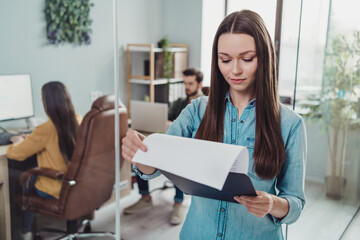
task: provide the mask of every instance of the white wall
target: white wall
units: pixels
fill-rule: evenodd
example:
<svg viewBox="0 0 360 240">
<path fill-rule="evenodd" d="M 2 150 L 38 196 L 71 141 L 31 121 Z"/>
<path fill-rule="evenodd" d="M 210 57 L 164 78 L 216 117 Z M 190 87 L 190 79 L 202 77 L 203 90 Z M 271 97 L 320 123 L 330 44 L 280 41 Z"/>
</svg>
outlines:
<svg viewBox="0 0 360 240">
<path fill-rule="evenodd" d="M 95 91 L 100 91 L 104 94 L 114 94 L 113 55 L 113 4 L 111 0 L 92 0 L 95 6 L 91 9 L 90 14 L 93 21 L 90 45 L 77 46 L 73 44 L 65 44 L 57 46 L 49 45 L 46 38 L 46 23 L 44 13 L 45 1 L 41 0 L 26 1 L 22 0 L 1 0 L 0 5 L 0 74 L 7 74 L 30 73 L 32 79 L 35 113 L 35 117 L 46 119 L 41 100 L 41 88 L 44 83 L 53 80 L 58 80 L 64 82 L 72 96 L 76 111 L 83 115 L 91 108 L 90 92 Z M 120 73 L 120 87 L 121 99 L 125 102 L 126 97 L 125 62 L 122 46 L 129 42 L 154 42 L 161 37 L 162 7 L 162 0 L 155 0 L 151 1 L 143 0 L 132 1 L 128 0 L 119 0 L 119 30 L 120 60 L 119 65 Z M 8 128 L 26 124 L 24 120 L 2 122 L 1 126 Z"/>
<path fill-rule="evenodd" d="M 202 14 L 202 0 L 163 0 L 163 16 L 162 35 L 168 35 L 170 42 L 177 43 L 184 43 L 189 45 L 189 67 L 195 67 L 200 68 L 201 50 L 201 36 Z"/>
<path fill-rule="evenodd" d="M 213 41 L 218 27 L 224 18 L 225 12 L 225 0 L 207 0 L 203 1 L 202 14 L 202 26 L 201 53 L 201 68 L 204 74 L 204 79 L 203 86 L 210 86 L 211 71 L 212 49 Z"/>
<path fill-rule="evenodd" d="M 46 38 L 46 22 L 44 13 L 45 1 L 41 0 L 34 0 L 30 1 L 22 0 L 0 0 L 0 74 L 10 74 L 27 73 L 31 74 L 32 81 L 35 112 L 36 117 L 46 118 L 41 101 L 41 88 L 44 83 L 53 80 L 58 80 L 63 82 L 68 88 L 72 96 L 76 111 L 81 114 L 85 114 L 90 108 L 92 102 L 90 100 L 90 92 L 100 90 L 105 94 L 109 94 L 113 93 L 113 46 L 112 41 L 113 37 L 112 30 L 112 1 L 96 0 L 93 1 L 95 5 L 91 10 L 90 14 L 93 21 L 91 39 L 91 45 L 86 45 L 78 46 L 71 44 L 65 44 L 57 46 L 49 45 Z M 25 125 L 23 120 L 15 122 L 9 122 L 1 123 L 1 125 L 7 127 L 16 124 Z"/>
<path fill-rule="evenodd" d="M 44 14 L 45 0 L 0 0 L 0 74 L 31 73 L 34 98 L 35 117 L 46 118 L 41 101 L 41 88 L 44 83 L 53 80 L 58 80 L 64 82 L 72 96 L 76 111 L 83 115 L 91 108 L 90 92 L 95 91 L 100 91 L 104 94 L 114 94 L 113 53 L 113 5 L 112 0 L 92 0 L 94 6 L 89 13 L 93 19 L 91 39 L 91 44 L 79 46 L 67 43 L 59 46 L 48 45 L 46 37 L 46 23 Z M 120 96 L 123 102 L 126 103 L 126 61 L 124 47 L 128 43 L 155 43 L 167 34 L 172 42 L 189 44 L 189 65 L 200 67 L 201 24 L 202 0 L 186 0 L 182 1 L 168 0 L 119 0 L 118 4 L 119 24 L 119 78 Z M 0 123 L 4 127 L 9 127 L 26 124 L 23 120 Z"/>
<path fill-rule="evenodd" d="M 126 45 L 129 43 L 156 43 L 162 36 L 162 31 L 163 11 L 162 13 L 163 0 L 154 0 L 150 1 L 146 0 L 119 0 L 118 6 L 119 20 L 119 45 L 120 49 L 119 56 L 120 60 L 119 63 L 120 77 L 119 82 L 121 99 L 126 104 L 127 95 L 126 86 Z M 149 94 L 148 89 L 144 86 L 132 84 L 132 96 L 136 99 L 145 94 Z M 134 66 L 141 69 L 144 66 Z"/>
</svg>

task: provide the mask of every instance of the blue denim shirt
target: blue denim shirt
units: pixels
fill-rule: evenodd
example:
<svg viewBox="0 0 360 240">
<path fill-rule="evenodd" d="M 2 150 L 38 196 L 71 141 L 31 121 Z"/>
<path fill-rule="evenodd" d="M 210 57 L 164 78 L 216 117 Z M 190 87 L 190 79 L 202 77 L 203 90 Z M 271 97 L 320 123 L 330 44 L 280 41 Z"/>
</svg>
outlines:
<svg viewBox="0 0 360 240">
<path fill-rule="evenodd" d="M 286 153 L 286 159 L 280 172 L 274 179 L 266 180 L 259 178 L 253 169 L 253 157 L 255 137 L 255 114 L 256 100 L 250 101 L 239 119 L 236 107 L 231 102 L 227 93 L 224 124 L 225 128 L 223 143 L 246 146 L 249 151 L 249 165 L 248 174 L 256 190 L 264 191 L 285 198 L 289 203 L 289 212 L 284 218 L 278 219 L 268 214 L 263 219 L 250 214 L 244 206 L 240 204 L 192 196 L 191 204 L 180 234 L 180 239 L 189 240 L 193 239 L 200 240 L 217 239 L 283 239 L 281 224 L 290 224 L 297 220 L 305 204 L 304 185 L 306 154 L 306 135 L 304 121 L 300 116 L 285 106 L 281 106 L 281 130 Z M 205 111 L 207 103 L 207 97 L 198 97 L 184 109 L 168 130 L 166 134 L 188 137 L 194 137 Z M 151 175 L 143 174 L 133 167 L 139 176 L 147 180 L 162 174 L 158 171 Z"/>
</svg>

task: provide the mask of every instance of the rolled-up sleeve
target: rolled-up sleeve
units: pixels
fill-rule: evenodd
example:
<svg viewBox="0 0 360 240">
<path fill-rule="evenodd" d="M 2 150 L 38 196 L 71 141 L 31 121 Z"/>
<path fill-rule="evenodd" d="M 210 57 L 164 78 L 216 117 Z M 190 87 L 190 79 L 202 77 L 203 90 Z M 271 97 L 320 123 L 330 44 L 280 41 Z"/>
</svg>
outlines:
<svg viewBox="0 0 360 240">
<path fill-rule="evenodd" d="M 153 174 L 149 175 L 143 173 L 138 169 L 137 169 L 136 165 L 133 165 L 133 169 L 135 173 L 136 174 L 142 179 L 147 181 L 157 177 L 161 175 L 161 172 L 158 170 L 156 170 Z"/>
<path fill-rule="evenodd" d="M 285 146 L 286 156 L 284 164 L 281 171 L 278 176 L 277 186 L 278 192 L 279 190 L 278 196 L 284 198 L 288 201 L 289 205 L 289 210 L 287 214 L 284 218 L 280 219 L 273 217 L 274 223 L 277 224 L 290 224 L 295 222 L 299 217 L 305 204 L 304 186 L 305 178 L 305 166 L 307 153 L 306 132 L 305 125 L 303 119 L 300 119 L 292 130 L 290 134 L 287 142 Z"/>
</svg>

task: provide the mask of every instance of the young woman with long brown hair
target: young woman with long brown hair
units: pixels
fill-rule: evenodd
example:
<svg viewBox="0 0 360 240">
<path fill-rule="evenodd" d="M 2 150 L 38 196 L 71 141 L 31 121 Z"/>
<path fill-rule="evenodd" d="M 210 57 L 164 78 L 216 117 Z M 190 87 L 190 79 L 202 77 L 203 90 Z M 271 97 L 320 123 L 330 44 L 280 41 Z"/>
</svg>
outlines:
<svg viewBox="0 0 360 240">
<path fill-rule="evenodd" d="M 167 134 L 239 145 L 247 146 L 250 160 L 248 174 L 257 192 L 257 196 L 239 196 L 233 197 L 239 204 L 192 196 L 190 208 L 180 234 L 180 239 L 283 239 L 281 223 L 291 224 L 297 220 L 305 204 L 304 189 L 304 181 L 306 150 L 305 126 L 302 118 L 291 110 L 280 104 L 277 91 L 276 56 L 270 36 L 261 17 L 248 9 L 228 15 L 221 23 L 214 38 L 212 58 L 211 84 L 209 98 L 201 97 L 193 101 L 172 124 Z M 146 147 L 142 142 L 143 136 L 131 130 L 123 140 L 123 157 L 130 162 L 138 148 L 146 152 Z M 138 164 L 134 168 L 142 178 L 147 179 L 154 177 L 160 174 L 155 168 Z"/>
<path fill-rule="evenodd" d="M 81 118 L 80 116 L 75 114 L 74 108 L 71 99 L 70 95 L 65 85 L 61 82 L 53 81 L 45 84 L 42 88 L 42 100 L 45 111 L 49 119 L 44 123 L 35 128 L 30 135 L 24 138 L 21 136 L 15 136 L 10 139 L 14 144 L 8 147 L 7 152 L 7 157 L 13 160 L 22 161 L 36 154 L 37 162 L 38 167 L 49 168 L 65 172 L 67 171 L 67 165 L 71 158 L 75 145 L 77 132 Z M 35 190 L 40 197 L 58 199 L 62 185 L 61 180 L 56 180 L 41 176 L 36 177 L 34 176 L 26 181 L 26 191 Z M 25 210 L 22 227 L 23 239 L 31 239 L 31 230 L 34 214 Z"/>
</svg>

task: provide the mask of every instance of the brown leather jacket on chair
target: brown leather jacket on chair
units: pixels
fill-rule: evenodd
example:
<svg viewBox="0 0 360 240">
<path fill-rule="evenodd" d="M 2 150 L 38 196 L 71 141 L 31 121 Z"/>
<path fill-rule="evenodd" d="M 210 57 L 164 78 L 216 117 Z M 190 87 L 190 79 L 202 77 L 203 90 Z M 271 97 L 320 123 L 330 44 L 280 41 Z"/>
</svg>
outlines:
<svg viewBox="0 0 360 240">
<path fill-rule="evenodd" d="M 78 132 L 76 145 L 66 174 L 49 169 L 30 169 L 21 176 L 20 181 L 23 181 L 30 174 L 39 174 L 62 180 L 63 184 L 60 194 L 59 200 L 46 199 L 41 197 L 34 193 L 24 196 L 25 207 L 31 211 L 56 217 L 67 220 L 74 220 L 88 214 L 97 209 L 106 201 L 111 197 L 115 181 L 115 137 L 114 124 L 115 122 L 114 95 L 100 97 L 94 102 L 90 111 L 84 117 Z M 126 134 L 128 127 L 128 116 L 127 111 L 124 105 L 120 104 L 119 108 L 120 128 L 120 141 Z M 123 161 L 121 156 L 121 166 Z"/>
</svg>

